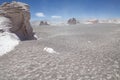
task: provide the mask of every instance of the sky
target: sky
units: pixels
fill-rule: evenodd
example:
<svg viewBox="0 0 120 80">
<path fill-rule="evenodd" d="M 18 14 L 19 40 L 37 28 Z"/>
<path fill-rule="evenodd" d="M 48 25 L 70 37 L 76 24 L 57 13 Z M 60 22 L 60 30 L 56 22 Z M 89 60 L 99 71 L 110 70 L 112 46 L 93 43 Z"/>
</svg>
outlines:
<svg viewBox="0 0 120 80">
<path fill-rule="evenodd" d="M 93 18 L 96 19 L 94 18 L 101 19 L 116 18 L 120 18 L 120 0 L 18 0 L 16 1 L 24 2 L 30 5 L 31 19 L 32 20 L 53 20 L 57 19 L 55 20 L 68 19 L 74 17 L 80 19 L 89 19 Z M 0 0 L 0 4 L 2 4 L 4 2 L 10 2 L 13 0 Z"/>
</svg>

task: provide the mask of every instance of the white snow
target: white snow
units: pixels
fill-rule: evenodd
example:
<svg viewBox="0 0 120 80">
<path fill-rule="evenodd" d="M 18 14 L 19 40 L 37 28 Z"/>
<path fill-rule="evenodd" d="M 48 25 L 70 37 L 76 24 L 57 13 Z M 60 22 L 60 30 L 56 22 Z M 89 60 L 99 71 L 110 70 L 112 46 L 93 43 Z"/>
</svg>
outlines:
<svg viewBox="0 0 120 80">
<path fill-rule="evenodd" d="M 46 47 L 42 50 L 47 52 L 49 53 L 56 54 L 60 54 L 53 49 L 48 47 Z"/>
<path fill-rule="evenodd" d="M 0 29 L 6 32 L 2 33 L 1 31 L 0 36 L 0 56 L 1 56 L 14 49 L 15 46 L 19 44 L 19 38 L 14 34 L 9 32 L 9 28 L 13 25 L 10 24 L 12 23 L 8 18 L 4 17 L 1 16 L 0 19 Z"/>
<path fill-rule="evenodd" d="M 9 31 L 9 28 L 13 25 L 9 25 L 12 23 L 11 22 L 8 18 L 0 16 L 0 29 L 1 29 L 5 31 Z"/>
<path fill-rule="evenodd" d="M 88 41 L 88 43 L 93 43 L 90 41 Z"/>
<path fill-rule="evenodd" d="M 84 24 L 95 24 L 91 21 L 84 21 L 86 22 L 81 22 Z"/>
<path fill-rule="evenodd" d="M 9 52 L 14 49 L 14 47 L 18 45 L 19 43 L 19 39 L 15 34 L 7 32 L 3 32 L 5 33 L 0 33 L 0 56 L 1 56 L 7 53 L 8 52 Z"/>
<path fill-rule="evenodd" d="M 37 39 L 38 39 L 38 36 L 36 35 L 33 36 Z"/>
</svg>

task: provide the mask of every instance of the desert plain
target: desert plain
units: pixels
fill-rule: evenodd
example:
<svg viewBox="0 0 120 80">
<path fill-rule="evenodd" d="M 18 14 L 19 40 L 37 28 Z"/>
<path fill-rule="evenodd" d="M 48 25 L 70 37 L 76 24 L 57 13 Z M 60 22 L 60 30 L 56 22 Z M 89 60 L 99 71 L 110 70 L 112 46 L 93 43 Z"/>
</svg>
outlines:
<svg viewBox="0 0 120 80">
<path fill-rule="evenodd" d="M 101 24 L 97 23 L 99 24 L 79 24 L 75 25 L 47 26 L 32 26 L 35 33 L 37 37 L 37 40 L 31 40 L 21 41 L 18 46 L 15 47 L 15 49 L 8 53 L 3 55 L 4 56 L 0 56 L 0 80 L 120 80 L 120 25 L 118 24 Z"/>
</svg>

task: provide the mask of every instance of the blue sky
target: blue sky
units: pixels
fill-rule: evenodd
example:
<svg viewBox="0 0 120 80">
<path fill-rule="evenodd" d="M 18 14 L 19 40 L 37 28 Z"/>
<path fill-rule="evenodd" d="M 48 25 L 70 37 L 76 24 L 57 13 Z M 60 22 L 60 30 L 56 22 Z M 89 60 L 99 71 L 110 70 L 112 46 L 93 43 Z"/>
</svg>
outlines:
<svg viewBox="0 0 120 80">
<path fill-rule="evenodd" d="M 43 20 L 58 19 L 67 19 L 73 17 L 80 19 L 98 18 L 104 18 L 102 19 L 109 18 L 120 18 L 120 0 L 18 0 L 16 1 L 24 2 L 30 5 L 31 15 L 31 19 L 34 20 L 40 20 L 45 19 Z M 0 0 L 0 3 L 5 2 L 10 2 L 13 0 Z"/>
</svg>

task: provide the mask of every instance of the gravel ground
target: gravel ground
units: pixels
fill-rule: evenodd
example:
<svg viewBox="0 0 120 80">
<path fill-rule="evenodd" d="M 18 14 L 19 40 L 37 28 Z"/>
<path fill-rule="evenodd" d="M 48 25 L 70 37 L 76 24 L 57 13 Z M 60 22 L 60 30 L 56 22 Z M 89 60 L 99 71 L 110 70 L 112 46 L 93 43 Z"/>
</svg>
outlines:
<svg viewBox="0 0 120 80">
<path fill-rule="evenodd" d="M 120 26 L 116 24 L 100 24 L 88 25 L 80 24 L 82 25 L 62 26 L 40 26 L 34 27 L 34 32 L 35 30 L 37 37 L 38 35 L 38 40 L 24 41 L 20 42 L 20 44 L 12 51 L 0 57 L 0 80 L 120 80 Z M 58 54 L 54 53 L 50 53 L 44 50 L 45 47 L 51 48 L 55 50 Z"/>
</svg>

